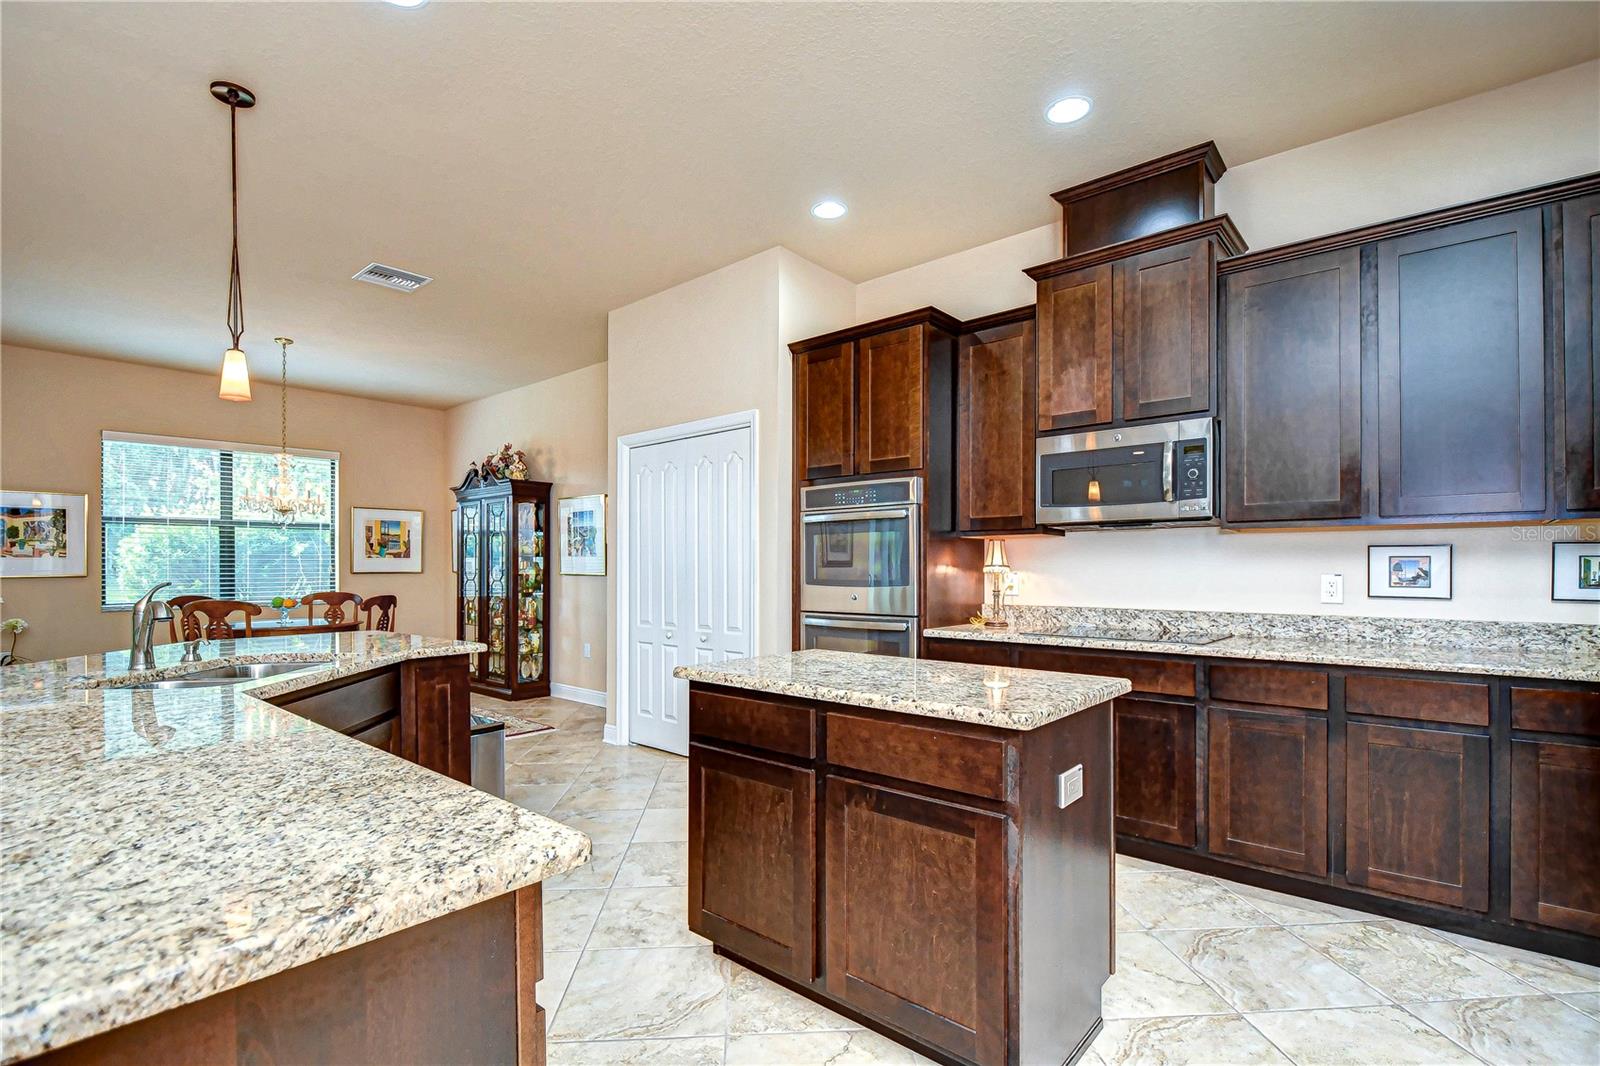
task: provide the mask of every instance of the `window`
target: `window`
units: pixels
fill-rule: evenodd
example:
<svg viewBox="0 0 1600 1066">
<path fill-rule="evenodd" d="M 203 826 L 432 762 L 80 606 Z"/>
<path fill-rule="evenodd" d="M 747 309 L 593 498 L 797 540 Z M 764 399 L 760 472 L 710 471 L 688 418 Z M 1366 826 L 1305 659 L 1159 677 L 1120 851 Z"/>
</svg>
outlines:
<svg viewBox="0 0 1600 1066">
<path fill-rule="evenodd" d="M 158 582 L 172 582 L 162 595 L 196 594 L 264 603 L 275 597 L 337 588 L 337 454 L 290 449 L 296 488 L 320 493 L 325 505 L 321 513 L 301 516 L 288 526 L 279 526 L 262 510 L 250 510 L 243 502 L 251 493 L 263 493 L 277 472 L 276 451 L 257 446 L 107 432 L 102 434 L 102 607 L 126 607 Z"/>
</svg>

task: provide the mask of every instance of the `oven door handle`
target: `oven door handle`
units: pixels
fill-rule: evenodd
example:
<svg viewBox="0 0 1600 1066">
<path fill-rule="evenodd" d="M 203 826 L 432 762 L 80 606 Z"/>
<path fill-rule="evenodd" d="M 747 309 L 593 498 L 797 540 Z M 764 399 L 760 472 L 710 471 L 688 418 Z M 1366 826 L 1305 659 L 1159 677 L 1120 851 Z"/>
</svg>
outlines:
<svg viewBox="0 0 1600 1066">
<path fill-rule="evenodd" d="M 813 524 L 886 519 L 903 519 L 910 516 L 908 509 L 886 509 L 884 510 L 863 510 L 859 511 L 819 513 L 803 515 L 801 521 L 805 524 Z"/>
<path fill-rule="evenodd" d="M 1172 502 L 1174 498 L 1174 462 L 1175 442 L 1169 441 L 1164 444 L 1163 450 L 1162 471 L 1163 499 L 1166 502 Z"/>
<path fill-rule="evenodd" d="M 907 632 L 910 628 L 910 622 L 873 622 L 837 619 L 826 619 L 804 616 L 801 625 L 825 628 L 895 632 Z"/>
</svg>

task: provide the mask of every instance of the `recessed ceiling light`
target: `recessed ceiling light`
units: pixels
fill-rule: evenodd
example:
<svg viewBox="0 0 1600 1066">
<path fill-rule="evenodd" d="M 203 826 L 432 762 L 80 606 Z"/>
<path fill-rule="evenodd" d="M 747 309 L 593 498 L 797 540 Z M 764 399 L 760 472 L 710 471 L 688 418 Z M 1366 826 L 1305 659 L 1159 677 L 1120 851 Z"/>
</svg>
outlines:
<svg viewBox="0 0 1600 1066">
<path fill-rule="evenodd" d="M 819 219 L 830 220 L 838 219 L 846 214 L 848 208 L 842 202 L 832 199 L 825 199 L 818 202 L 811 207 L 811 213 Z"/>
<path fill-rule="evenodd" d="M 422 6 L 426 4 L 429 0 L 385 0 L 383 1 L 394 6 L 405 8 L 414 8 Z"/>
<path fill-rule="evenodd" d="M 1080 96 L 1068 96 L 1054 102 L 1046 109 L 1045 116 L 1052 124 L 1069 124 L 1082 119 L 1091 111 L 1092 103 L 1088 98 Z"/>
</svg>

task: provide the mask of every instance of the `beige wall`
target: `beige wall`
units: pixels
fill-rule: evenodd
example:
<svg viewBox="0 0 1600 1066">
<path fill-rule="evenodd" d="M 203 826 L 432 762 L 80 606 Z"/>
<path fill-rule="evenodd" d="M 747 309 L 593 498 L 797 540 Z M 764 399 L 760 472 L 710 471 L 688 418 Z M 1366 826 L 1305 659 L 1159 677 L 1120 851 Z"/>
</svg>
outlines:
<svg viewBox="0 0 1600 1066">
<path fill-rule="evenodd" d="M 1600 621 L 1596 605 L 1550 601 L 1551 536 L 1577 537 L 1575 527 L 1405 531 L 1355 530 L 1307 533 L 1225 534 L 1214 528 L 1081 532 L 1062 538 L 1013 538 L 1008 557 L 1021 574 L 1020 603 L 1179 608 L 1586 622 Z M 1600 62 L 1593 62 L 1231 168 L 1217 186 L 1216 207 L 1231 214 L 1253 249 L 1540 184 L 1600 169 Z M 1033 302 L 1033 286 L 1020 270 L 1058 255 L 1060 226 L 1045 226 L 862 283 L 857 288 L 856 321 L 867 321 L 931 303 L 964 318 Z M 1453 543 L 1456 593 L 1451 601 L 1366 599 L 1366 546 L 1385 543 Z M 1345 574 L 1345 604 L 1332 607 L 1319 604 L 1319 576 L 1327 571 Z"/>
<path fill-rule="evenodd" d="M 533 479 L 553 482 L 553 498 L 607 492 L 607 366 L 600 363 L 450 409 L 445 416 L 445 465 L 447 480 L 458 483 L 468 466 L 506 443 L 526 451 Z M 606 689 L 606 578 L 594 576 L 562 576 L 557 565 L 551 574 L 550 673 L 553 683 L 602 692 Z"/>
<path fill-rule="evenodd" d="M 98 531 L 101 430 L 110 430 L 275 445 L 279 434 L 278 390 L 268 380 L 256 379 L 254 403 L 236 404 L 218 400 L 214 376 L 7 346 L 0 353 L 0 479 L 6 489 L 37 489 L 87 493 L 90 537 L 86 578 L 7 579 L 2 590 L 4 615 L 29 620 L 18 654 L 37 660 L 128 646 L 128 612 L 101 612 Z M 289 439 L 291 446 L 340 452 L 340 588 L 362 594 L 393 593 L 399 597 L 399 629 L 431 635 L 452 634 L 450 609 L 449 497 L 443 460 L 445 415 L 442 411 L 290 388 Z M 349 508 L 354 505 L 420 509 L 424 511 L 424 569 L 420 575 L 350 575 Z"/>
</svg>

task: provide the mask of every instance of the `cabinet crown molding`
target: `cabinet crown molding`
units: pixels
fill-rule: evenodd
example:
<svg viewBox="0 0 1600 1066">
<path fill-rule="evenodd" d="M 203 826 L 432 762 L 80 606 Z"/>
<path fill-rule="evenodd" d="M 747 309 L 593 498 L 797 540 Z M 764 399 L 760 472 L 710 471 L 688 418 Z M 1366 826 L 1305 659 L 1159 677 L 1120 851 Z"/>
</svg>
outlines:
<svg viewBox="0 0 1600 1066">
<path fill-rule="evenodd" d="M 952 335 L 960 334 L 962 327 L 960 320 L 937 308 L 928 306 L 886 318 L 851 326 L 825 334 L 793 342 L 787 346 L 794 355 L 914 325 L 928 325 Z"/>
<path fill-rule="evenodd" d="M 1051 198 L 1064 205 L 1195 163 L 1203 163 L 1207 177 L 1213 184 L 1224 174 L 1226 166 L 1214 141 L 1207 141 L 1053 193 Z"/>
<path fill-rule="evenodd" d="M 1218 243 L 1219 255 L 1236 257 L 1249 247 L 1228 214 L 1221 214 L 1138 238 L 1102 247 L 1028 268 L 1023 271 L 1036 282 L 1087 267 L 1115 261 L 1156 249 L 1200 239 L 1213 239 Z"/>
</svg>

